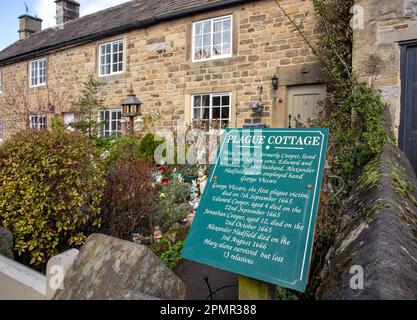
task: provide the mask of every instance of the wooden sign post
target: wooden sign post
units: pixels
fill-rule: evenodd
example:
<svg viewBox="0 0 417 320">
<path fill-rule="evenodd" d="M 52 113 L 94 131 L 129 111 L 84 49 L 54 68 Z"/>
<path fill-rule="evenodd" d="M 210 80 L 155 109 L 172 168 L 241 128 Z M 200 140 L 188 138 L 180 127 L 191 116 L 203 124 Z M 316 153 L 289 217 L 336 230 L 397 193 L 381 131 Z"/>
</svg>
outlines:
<svg viewBox="0 0 417 320">
<path fill-rule="evenodd" d="M 322 181 L 328 135 L 328 129 L 227 129 L 223 137 L 216 160 L 183 251 L 184 258 L 241 275 L 239 293 L 241 299 L 273 299 L 275 295 L 275 285 L 304 292 L 306 288 L 313 245 L 315 225 Z"/>
<path fill-rule="evenodd" d="M 246 276 L 239 276 L 239 300 L 276 300 L 276 290 L 277 290 L 276 286 L 257 280 L 245 277 Z"/>
</svg>

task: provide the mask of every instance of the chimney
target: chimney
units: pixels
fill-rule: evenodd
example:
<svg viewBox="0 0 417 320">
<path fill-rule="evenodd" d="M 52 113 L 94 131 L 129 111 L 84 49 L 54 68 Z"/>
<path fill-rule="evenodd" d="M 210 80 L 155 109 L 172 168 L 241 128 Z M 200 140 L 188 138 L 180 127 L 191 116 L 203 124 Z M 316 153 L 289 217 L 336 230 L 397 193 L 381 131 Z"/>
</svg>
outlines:
<svg viewBox="0 0 417 320">
<path fill-rule="evenodd" d="M 56 23 L 58 26 L 62 25 L 71 20 L 73 20 L 79 18 L 80 9 L 80 5 L 77 1 L 71 0 L 57 0 L 55 1 L 56 5 Z"/>
<path fill-rule="evenodd" d="M 31 34 L 42 30 L 42 19 L 25 14 L 19 17 L 19 36 L 20 40 L 22 40 L 30 36 Z"/>
</svg>

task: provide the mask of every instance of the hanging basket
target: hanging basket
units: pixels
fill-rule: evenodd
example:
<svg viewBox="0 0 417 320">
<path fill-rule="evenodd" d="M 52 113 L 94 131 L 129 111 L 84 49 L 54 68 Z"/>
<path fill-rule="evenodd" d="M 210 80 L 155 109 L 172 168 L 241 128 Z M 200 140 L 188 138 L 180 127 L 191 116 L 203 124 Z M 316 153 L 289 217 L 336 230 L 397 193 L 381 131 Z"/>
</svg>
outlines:
<svg viewBox="0 0 417 320">
<path fill-rule="evenodd" d="M 251 106 L 251 109 L 253 113 L 261 113 L 263 112 L 265 107 L 263 103 L 264 102 L 253 102 Z"/>
</svg>

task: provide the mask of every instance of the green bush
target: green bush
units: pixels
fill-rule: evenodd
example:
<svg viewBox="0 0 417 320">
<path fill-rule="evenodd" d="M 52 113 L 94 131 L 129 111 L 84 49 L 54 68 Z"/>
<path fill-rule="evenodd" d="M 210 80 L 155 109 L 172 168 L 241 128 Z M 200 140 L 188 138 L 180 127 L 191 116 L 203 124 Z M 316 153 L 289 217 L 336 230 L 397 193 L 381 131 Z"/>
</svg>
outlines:
<svg viewBox="0 0 417 320">
<path fill-rule="evenodd" d="M 155 226 L 161 226 L 162 231 L 166 232 L 176 223 L 180 220 L 185 218 L 192 212 L 192 208 L 187 202 L 190 196 L 190 185 L 186 183 L 182 183 L 178 181 L 173 181 L 169 183 L 169 185 L 163 187 L 159 198 L 154 203 L 151 209 L 151 214 L 152 224 Z"/>
<path fill-rule="evenodd" d="M 15 240 L 14 249 L 25 263 L 39 265 L 43 264 L 52 256 L 57 254 L 59 248 L 82 245 L 86 237 L 86 232 L 89 227 L 100 225 L 100 204 L 105 183 L 103 176 L 103 172 L 95 146 L 91 141 L 81 135 L 64 131 L 22 131 L 0 147 L 0 224 L 12 232 Z"/>
<path fill-rule="evenodd" d="M 109 150 L 110 154 L 107 160 L 111 163 L 122 162 L 127 162 L 139 160 L 140 158 L 139 148 L 140 142 L 138 138 L 134 136 L 121 136 L 115 140 L 113 144 L 110 146 Z"/>
<path fill-rule="evenodd" d="M 164 142 L 163 138 L 159 138 L 156 135 L 149 133 L 141 140 L 139 147 L 139 155 L 142 155 L 141 156 L 149 159 L 153 159 L 156 149 Z"/>
<path fill-rule="evenodd" d="M 160 258 L 163 263 L 168 267 L 171 269 L 174 269 L 182 259 L 181 254 L 182 251 L 184 246 L 184 242 L 180 241 L 174 245 L 169 248 L 169 250 L 163 253 Z"/>
<path fill-rule="evenodd" d="M 118 139 L 119 138 L 115 136 L 112 136 L 108 137 L 92 137 L 91 140 L 94 141 L 94 142 L 96 146 L 100 151 L 101 152 L 108 151 L 116 141 L 116 139 Z"/>
</svg>

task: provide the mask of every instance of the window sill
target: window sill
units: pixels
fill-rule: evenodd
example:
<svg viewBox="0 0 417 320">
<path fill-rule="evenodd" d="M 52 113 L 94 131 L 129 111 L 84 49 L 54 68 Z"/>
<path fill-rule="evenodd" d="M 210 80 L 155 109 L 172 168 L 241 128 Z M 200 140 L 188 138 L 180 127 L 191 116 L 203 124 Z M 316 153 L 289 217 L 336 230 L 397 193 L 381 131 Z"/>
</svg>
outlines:
<svg viewBox="0 0 417 320">
<path fill-rule="evenodd" d="M 226 56 L 214 57 L 206 59 L 196 60 L 197 59 L 192 59 L 192 63 L 205 63 L 214 61 L 230 59 L 233 58 L 233 55 L 224 55 Z"/>
<path fill-rule="evenodd" d="M 34 89 L 39 88 L 46 87 L 46 83 L 44 84 L 33 86 L 29 86 L 29 89 Z"/>
<path fill-rule="evenodd" d="M 124 72 L 117 72 L 119 73 L 114 73 L 106 75 L 100 75 L 99 73 L 99 78 L 102 79 L 112 78 L 124 75 Z"/>
</svg>

